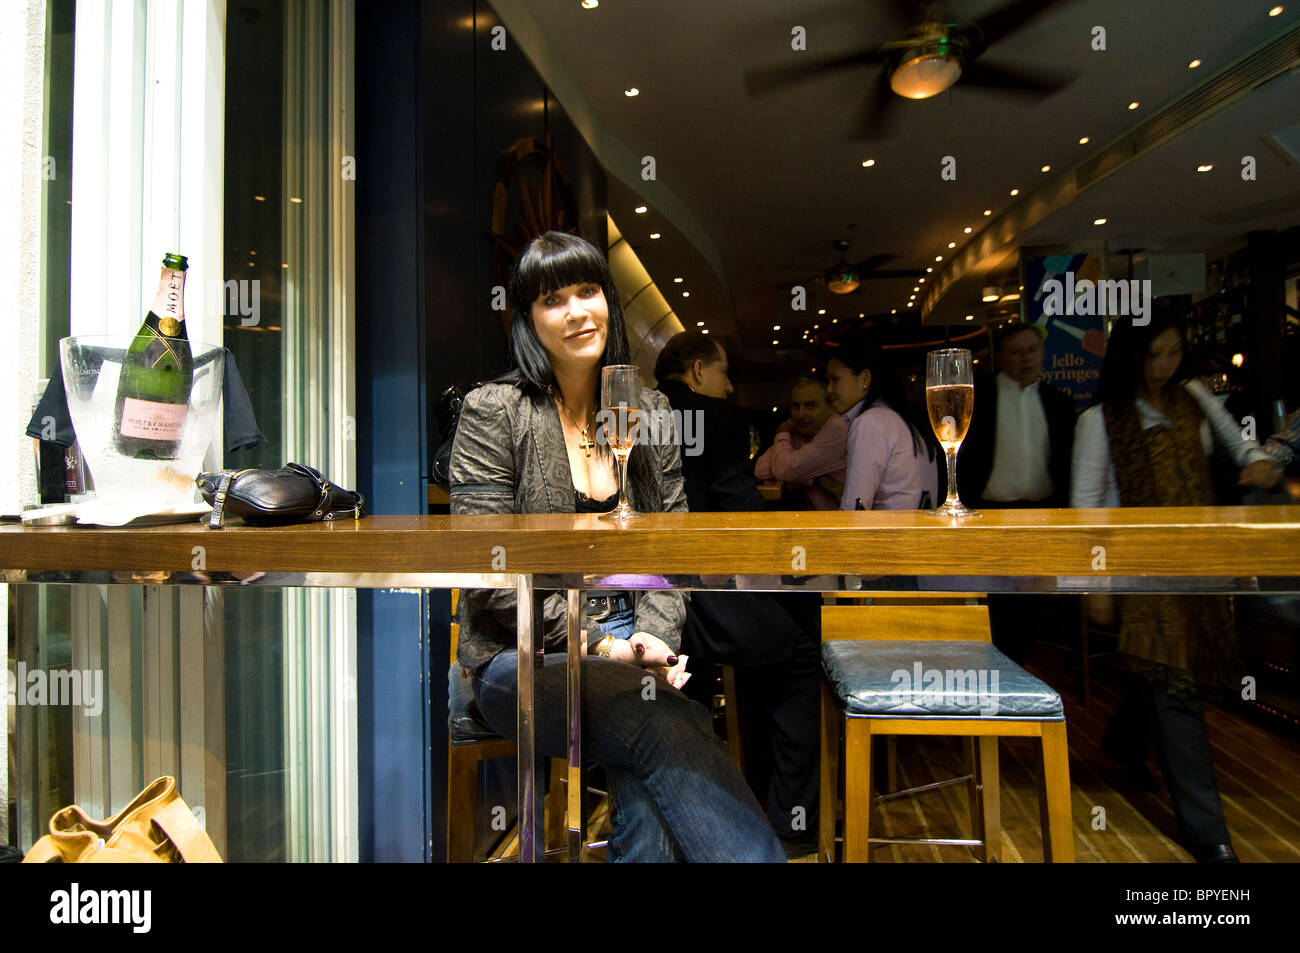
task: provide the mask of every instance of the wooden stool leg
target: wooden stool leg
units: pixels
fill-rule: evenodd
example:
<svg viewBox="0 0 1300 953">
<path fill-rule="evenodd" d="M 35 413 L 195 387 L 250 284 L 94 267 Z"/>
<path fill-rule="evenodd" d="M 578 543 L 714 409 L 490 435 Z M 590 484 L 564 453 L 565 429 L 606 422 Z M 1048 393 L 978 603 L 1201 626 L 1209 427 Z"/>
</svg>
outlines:
<svg viewBox="0 0 1300 953">
<path fill-rule="evenodd" d="M 869 817 L 872 800 L 871 775 L 871 719 L 849 718 L 845 720 L 846 740 L 844 759 L 845 790 L 844 857 L 847 863 L 863 863 L 869 861 Z"/>
<path fill-rule="evenodd" d="M 972 839 L 986 840 L 984 818 L 981 797 L 977 739 L 974 735 L 962 738 L 965 755 L 965 763 L 970 776 L 967 783 L 968 809 Z"/>
<path fill-rule="evenodd" d="M 446 815 L 447 821 L 446 839 L 448 863 L 472 863 L 476 828 L 477 781 L 479 759 L 470 752 L 461 750 L 449 743 L 447 801 Z"/>
<path fill-rule="evenodd" d="M 550 774 L 544 809 L 545 817 L 545 844 L 547 850 L 556 850 L 565 848 L 567 841 L 567 790 L 564 782 L 567 778 L 567 759 L 553 758 L 550 761 Z"/>
<path fill-rule="evenodd" d="M 734 666 L 722 665 L 724 689 L 726 730 L 728 751 L 732 762 L 738 771 L 743 775 L 744 769 L 743 746 L 739 715 L 738 700 Z"/>
<path fill-rule="evenodd" d="M 1000 777 L 998 757 L 998 736 L 979 736 L 978 741 L 978 757 L 975 763 L 981 806 L 981 823 L 984 841 L 983 858 L 985 862 L 996 862 L 1000 856 L 1001 823 L 1000 818 Z"/>
<path fill-rule="evenodd" d="M 843 717 L 837 700 L 823 679 L 821 691 L 820 768 L 818 851 L 818 862 L 834 862 L 836 857 L 834 839 L 837 814 L 838 771 L 841 739 L 840 726 Z"/>
<path fill-rule="evenodd" d="M 1042 767 L 1040 785 L 1040 811 L 1042 822 L 1045 862 L 1072 863 L 1074 859 L 1071 800 L 1066 727 L 1065 722 L 1048 722 L 1042 724 Z"/>
</svg>

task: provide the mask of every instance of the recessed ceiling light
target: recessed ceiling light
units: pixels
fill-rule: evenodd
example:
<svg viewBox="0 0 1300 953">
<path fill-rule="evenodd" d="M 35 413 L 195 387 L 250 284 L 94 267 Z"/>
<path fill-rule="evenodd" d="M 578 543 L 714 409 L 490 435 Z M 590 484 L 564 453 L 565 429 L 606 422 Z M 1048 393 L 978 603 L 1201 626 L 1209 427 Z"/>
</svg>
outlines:
<svg viewBox="0 0 1300 953">
<path fill-rule="evenodd" d="M 897 309 L 891 309 L 891 314 L 895 314 L 897 313 Z"/>
<path fill-rule="evenodd" d="M 832 324 L 836 324 L 838 321 L 837 317 L 832 319 Z"/>
<path fill-rule="evenodd" d="M 1103 225 L 1107 223 L 1108 219 L 1104 217 L 1100 217 L 1093 220 L 1093 226 L 1099 226 Z"/>
<path fill-rule="evenodd" d="M 685 298 L 690 296 L 690 292 L 688 291 L 683 291 L 681 296 Z"/>
<path fill-rule="evenodd" d="M 253 200 L 261 202 L 265 200 L 265 196 L 259 195 L 255 195 Z"/>
<path fill-rule="evenodd" d="M 649 235 L 650 239 L 655 240 L 659 239 L 661 237 L 661 233 L 655 232 Z"/>
<path fill-rule="evenodd" d="M 581 5 L 583 9 L 591 10 L 599 6 L 599 0 L 581 0 Z"/>
<path fill-rule="evenodd" d="M 639 96 L 639 89 L 635 87 L 632 87 L 624 90 L 624 95 L 629 98 Z"/>
<path fill-rule="evenodd" d="M 918 279 L 918 283 L 923 283 L 927 280 L 926 279 L 925 277 L 921 277 Z"/>
<path fill-rule="evenodd" d="M 1198 68 L 1201 64 L 1201 60 L 1197 58 L 1192 60 L 1188 64 L 1188 68 L 1193 69 Z"/>
<path fill-rule="evenodd" d="M 709 329 L 705 328 L 706 329 L 703 329 L 702 333 L 707 335 L 709 333 Z"/>
<path fill-rule="evenodd" d="M 681 277 L 674 277 L 673 280 L 674 283 L 681 283 L 685 280 Z"/>
<path fill-rule="evenodd" d="M 987 216 L 991 216 L 992 212 L 992 210 L 991 209 L 987 209 L 983 211 L 983 215 L 987 217 Z"/>
<path fill-rule="evenodd" d="M 1274 17 L 1280 15 L 1283 11 L 1283 7 L 1279 5 L 1270 9 L 1268 13 L 1269 17 Z"/>
<path fill-rule="evenodd" d="M 950 250 L 956 247 L 956 242 L 949 242 L 947 246 Z"/>
<path fill-rule="evenodd" d="M 819 314 L 817 315 L 823 315 L 827 312 L 826 311 L 825 309 L 819 309 L 817 313 Z"/>
<path fill-rule="evenodd" d="M 968 226 L 963 229 L 965 234 L 969 234 L 973 231 L 972 227 Z"/>
<path fill-rule="evenodd" d="M 771 343 L 774 345 L 778 345 L 779 343 L 779 339 L 773 339 Z M 774 411 L 777 408 L 773 408 Z"/>
<path fill-rule="evenodd" d="M 1041 173 L 1046 173 L 1050 172 L 1051 168 L 1050 164 L 1045 164 L 1039 168 Z"/>
<path fill-rule="evenodd" d="M 865 316 L 865 314 L 863 313 L 859 313 L 858 317 L 860 318 L 864 318 Z"/>
<path fill-rule="evenodd" d="M 919 286 L 914 286 L 912 290 L 913 293 L 919 292 Z"/>
<path fill-rule="evenodd" d="M 634 211 L 637 214 L 645 214 L 648 210 L 647 206 L 643 205 L 635 207 Z"/>
<path fill-rule="evenodd" d="M 926 268 L 926 272 L 928 273 L 932 273 L 933 271 L 933 267 L 931 266 L 927 266 Z"/>
<path fill-rule="evenodd" d="M 819 329 L 819 324 L 814 324 L 813 327 L 813 329 Z"/>
<path fill-rule="evenodd" d="M 1203 165 L 1198 165 L 1196 171 L 1199 173 L 1203 173 L 1211 171 L 1213 168 L 1213 164 L 1201 164 Z"/>
<path fill-rule="evenodd" d="M 1017 196 L 1019 193 L 1019 188 L 1014 188 L 1010 190 L 1009 195 L 1013 197 Z"/>
<path fill-rule="evenodd" d="M 697 321 L 697 327 L 703 327 L 705 322 L 701 321 Z"/>
<path fill-rule="evenodd" d="M 863 167 L 873 167 L 875 163 L 875 159 L 866 159 L 861 163 Z"/>
<path fill-rule="evenodd" d="M 1078 145 L 1084 145 L 1090 141 L 1090 137 L 1086 136 L 1078 138 Z"/>
<path fill-rule="evenodd" d="M 301 204 L 303 200 L 299 197 L 294 196 L 290 198 L 290 202 L 296 204 Z"/>
<path fill-rule="evenodd" d="M 1135 110 L 1139 107 L 1140 103 L 1137 101 L 1132 101 L 1128 106 L 1128 110 Z"/>
<path fill-rule="evenodd" d="M 965 316 L 965 320 L 970 321 L 974 320 L 974 316 L 970 314 L 969 314 Z"/>
<path fill-rule="evenodd" d="M 943 260 L 943 256 L 938 254 L 935 258 L 935 262 L 939 262 Z"/>
</svg>

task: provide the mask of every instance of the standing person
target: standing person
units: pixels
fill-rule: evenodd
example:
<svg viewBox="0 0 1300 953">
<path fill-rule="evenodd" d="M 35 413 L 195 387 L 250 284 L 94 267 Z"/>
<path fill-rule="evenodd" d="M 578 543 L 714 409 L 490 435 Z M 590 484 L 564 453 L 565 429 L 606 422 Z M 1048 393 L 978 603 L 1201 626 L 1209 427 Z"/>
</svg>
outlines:
<svg viewBox="0 0 1300 953">
<path fill-rule="evenodd" d="M 1215 501 L 1208 456 L 1217 442 L 1240 468 L 1239 484 L 1271 487 L 1278 473 L 1256 442 L 1242 439 L 1241 429 L 1203 385 L 1186 379 L 1183 329 L 1175 315 L 1165 313 L 1136 328 L 1127 316 L 1116 320 L 1108 345 L 1095 405 L 1080 415 L 1074 448 L 1071 505 L 1078 507 L 1213 505 Z M 1144 765 L 1153 739 L 1183 843 L 1199 862 L 1236 862 L 1218 793 L 1198 688 L 1225 684 L 1239 664 L 1229 598 L 1180 594 L 1125 597 L 1121 602 L 1119 650 L 1131 677 L 1101 745 L 1139 785 L 1155 787 Z"/>
<path fill-rule="evenodd" d="M 568 234 L 548 231 L 527 246 L 511 278 L 511 352 L 516 368 L 502 379 L 473 390 L 464 401 L 451 459 L 451 514 L 608 512 L 618 500 L 613 454 L 594 438 L 602 367 L 629 362 L 629 349 L 618 296 L 603 255 L 586 241 Z M 757 801 L 714 734 L 707 710 L 677 690 L 686 683 L 686 656 L 678 654 L 686 601 L 680 592 L 658 591 L 631 594 L 591 593 L 616 608 L 593 626 L 609 634 L 583 662 L 585 754 L 605 767 L 615 808 L 610 858 L 625 861 L 782 861 L 784 854 Z M 495 732 L 512 739 L 516 732 L 517 667 L 514 592 L 467 590 L 460 602 L 458 659 L 472 678 L 475 697 L 484 720 Z M 560 593 L 545 600 L 544 663 L 537 675 L 542 690 L 541 734 L 546 755 L 563 757 L 566 751 L 566 601 Z M 678 446 L 636 446 L 628 466 L 631 502 L 639 511 L 686 511 Z M 664 412 L 667 400 L 654 390 L 642 389 L 643 408 Z M 660 688 L 650 702 L 641 695 L 646 671 L 653 671 Z"/>
<path fill-rule="evenodd" d="M 847 421 L 831 409 L 825 382 L 818 378 L 805 375 L 794 380 L 790 394 L 790 418 L 779 427 L 772 446 L 754 462 L 755 477 L 760 481 L 779 480 L 789 489 L 801 489 L 809 509 L 834 510 L 839 508 L 839 495 L 829 491 L 819 479 L 825 477 L 842 487 L 846 474 Z"/>
<path fill-rule="evenodd" d="M 757 727 L 770 736 L 771 776 L 768 788 L 768 816 L 792 855 L 811 851 L 818 803 L 820 638 L 820 599 L 817 595 L 697 592 L 691 600 L 683 635 L 684 649 L 699 661 L 735 665 L 742 713 L 758 712 Z M 715 511 L 736 512 L 765 510 L 765 502 L 757 488 L 749 458 L 748 426 L 740 411 L 724 399 L 732 393 L 725 350 L 707 335 L 697 331 L 678 333 L 661 351 L 654 370 L 659 387 L 674 409 L 697 417 L 702 454 L 682 457 L 687 498 L 692 512 Z"/>
<path fill-rule="evenodd" d="M 962 448 L 958 473 L 962 498 L 973 508 L 1067 507 L 1076 416 L 1072 398 L 1042 380 L 1044 354 L 1043 335 L 1037 325 L 1018 323 L 1000 329 L 993 342 L 997 374 L 976 378 L 974 415 Z M 1018 664 L 1027 662 L 1039 632 L 1058 632 L 1077 624 L 1077 599 L 1047 595 L 989 595 L 993 643 Z"/>
<path fill-rule="evenodd" d="M 833 410 L 844 415 L 850 425 L 847 447 L 847 473 L 839 509 L 916 509 L 937 501 L 938 485 L 936 446 L 927 420 L 909 404 L 896 371 L 883 352 L 863 334 L 851 334 L 830 355 L 828 363 L 829 392 Z"/>
<path fill-rule="evenodd" d="M 963 445 L 959 478 L 962 498 L 973 508 L 1060 507 L 1068 505 L 1071 463 L 1076 417 L 1072 399 L 1043 380 L 1044 347 L 1041 331 L 1033 324 L 1014 324 L 1000 330 L 995 336 L 994 351 L 998 372 L 994 377 L 977 377 L 973 420 Z"/>
</svg>

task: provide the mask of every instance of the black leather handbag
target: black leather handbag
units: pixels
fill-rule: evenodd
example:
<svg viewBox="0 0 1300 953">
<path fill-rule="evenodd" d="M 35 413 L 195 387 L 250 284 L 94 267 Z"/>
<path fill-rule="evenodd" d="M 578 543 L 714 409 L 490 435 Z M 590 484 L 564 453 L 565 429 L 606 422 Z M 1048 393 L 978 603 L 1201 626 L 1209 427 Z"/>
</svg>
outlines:
<svg viewBox="0 0 1300 953">
<path fill-rule="evenodd" d="M 274 470 L 262 469 L 229 470 L 199 474 L 195 481 L 205 502 L 214 506 L 208 521 L 209 528 L 222 528 L 226 514 L 241 517 L 248 524 L 266 526 L 303 522 L 326 521 L 349 517 L 359 519 L 365 515 L 365 501 L 362 494 L 331 484 L 316 469 L 290 462 L 283 468 Z"/>
</svg>

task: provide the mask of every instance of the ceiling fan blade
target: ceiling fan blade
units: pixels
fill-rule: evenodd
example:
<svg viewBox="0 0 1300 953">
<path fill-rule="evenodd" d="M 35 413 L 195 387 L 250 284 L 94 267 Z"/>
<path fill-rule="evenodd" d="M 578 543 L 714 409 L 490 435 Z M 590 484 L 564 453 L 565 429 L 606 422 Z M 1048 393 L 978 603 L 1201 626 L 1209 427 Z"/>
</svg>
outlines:
<svg viewBox="0 0 1300 953">
<path fill-rule="evenodd" d="M 885 253 L 871 256 L 851 266 L 853 270 L 857 271 L 860 275 L 865 276 L 868 272 L 872 272 L 880 265 L 897 257 L 896 255 Z"/>
<path fill-rule="evenodd" d="M 862 274 L 860 279 L 867 280 L 902 278 L 912 279 L 926 275 L 925 269 L 916 269 L 882 270 Z"/>
<path fill-rule="evenodd" d="M 877 81 L 868 92 L 863 103 L 856 121 L 848 137 L 851 141 L 878 140 L 889 138 L 897 115 L 897 97 L 889 86 L 890 69 L 887 67 L 881 70 Z"/>
<path fill-rule="evenodd" d="M 1062 4 L 1074 2 L 1074 0 L 1012 0 L 975 22 L 983 37 L 984 45 L 988 47 L 1023 27 L 1036 18 Z"/>
<path fill-rule="evenodd" d="M 985 62 L 981 59 L 964 67 L 958 85 L 1043 97 L 1056 93 L 1071 83 L 1075 77 L 1061 74 L 1007 67 Z"/>
<path fill-rule="evenodd" d="M 767 94 L 789 85 L 814 79 L 840 70 L 862 65 L 881 62 L 889 56 L 888 52 L 873 48 L 842 56 L 794 65 L 747 72 L 744 77 L 745 90 L 753 97 Z"/>
</svg>

